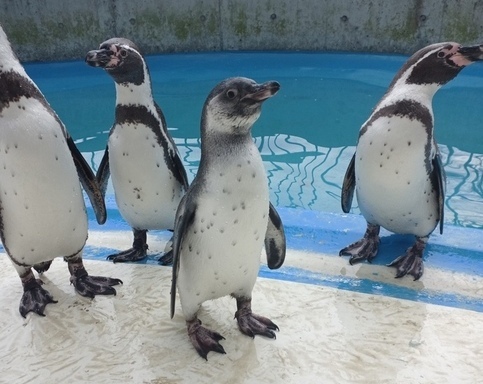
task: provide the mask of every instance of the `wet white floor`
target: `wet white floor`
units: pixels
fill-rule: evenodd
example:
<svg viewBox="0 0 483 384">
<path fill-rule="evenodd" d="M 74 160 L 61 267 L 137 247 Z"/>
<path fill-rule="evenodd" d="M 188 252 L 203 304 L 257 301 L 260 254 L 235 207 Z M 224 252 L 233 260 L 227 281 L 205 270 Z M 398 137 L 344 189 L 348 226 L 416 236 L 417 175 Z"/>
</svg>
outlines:
<svg viewBox="0 0 483 384">
<path fill-rule="evenodd" d="M 50 270 L 42 277 L 46 288 L 59 303 L 47 305 L 45 317 L 29 314 L 25 320 L 17 313 L 22 290 L 20 281 L 8 259 L 3 253 L 0 257 L 0 305 L 2 309 L 0 320 L 0 383 L 323 383 L 475 383 L 482 380 L 483 313 L 313 285 L 260 278 L 255 287 L 253 298 L 253 311 L 270 318 L 280 327 L 276 341 L 258 337 L 252 339 L 241 334 L 234 319 L 235 301 L 227 298 L 205 303 L 199 315 L 205 325 L 226 337 L 222 342 L 227 355 L 209 353 L 207 362 L 198 356 L 188 339 L 179 304 L 174 319 L 169 319 L 169 298 L 171 268 L 134 264 L 124 265 L 86 259 L 85 264 L 89 274 L 117 277 L 124 281 L 115 297 L 100 297 L 90 300 L 77 295 L 70 283 L 66 264 L 60 259 L 55 260 Z M 316 270 L 320 268 L 357 275 L 367 273 L 368 268 L 381 268 L 379 278 L 383 279 L 386 268 L 363 264 L 351 268 L 345 259 L 304 254 L 300 251 L 288 250 L 287 265 Z M 455 291 L 480 298 L 483 286 L 482 280 L 468 281 L 460 276 L 427 269 L 422 281 L 397 280 L 399 284 L 455 285 Z M 90 234 L 89 245 L 107 244 L 111 247 L 122 249 L 130 240 L 129 234 L 120 236 L 117 232 L 99 232 Z"/>
</svg>

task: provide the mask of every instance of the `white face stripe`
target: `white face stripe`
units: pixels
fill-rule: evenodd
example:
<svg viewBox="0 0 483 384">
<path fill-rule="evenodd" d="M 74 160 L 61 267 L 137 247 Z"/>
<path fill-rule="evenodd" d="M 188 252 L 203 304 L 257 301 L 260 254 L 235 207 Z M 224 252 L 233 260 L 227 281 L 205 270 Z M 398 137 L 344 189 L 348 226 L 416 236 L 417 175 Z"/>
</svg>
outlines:
<svg viewBox="0 0 483 384">
<path fill-rule="evenodd" d="M 405 84 L 407 79 L 411 73 L 414 67 L 418 65 L 419 63 L 423 61 L 428 57 L 436 52 L 440 51 L 442 48 L 442 44 L 438 44 L 434 47 L 435 48 L 430 50 L 423 56 L 412 65 L 406 69 L 406 70 L 399 79 L 394 86 L 394 88 L 403 84 Z M 451 44 L 453 45 L 452 49 L 448 50 L 447 49 L 448 54 L 452 54 L 456 53 L 459 48 L 459 45 L 455 43 L 445 43 L 444 46 L 447 45 Z"/>
<path fill-rule="evenodd" d="M 431 104 L 432 97 L 441 86 L 442 85 L 435 83 L 417 84 L 413 84 L 406 82 L 411 75 L 414 68 L 419 64 L 430 56 L 440 51 L 446 53 L 446 58 L 451 57 L 455 65 L 459 65 L 463 61 L 463 57 L 457 53 L 460 48 L 460 44 L 453 42 L 445 42 L 443 43 L 438 43 L 427 47 L 428 51 L 416 61 L 409 66 L 404 71 L 393 85 L 389 92 L 382 99 L 374 112 L 399 100 L 410 99 L 425 105 Z M 458 58 L 459 62 L 457 62 L 452 58 Z M 450 46 L 451 44 L 451 48 L 444 48 Z"/>
</svg>

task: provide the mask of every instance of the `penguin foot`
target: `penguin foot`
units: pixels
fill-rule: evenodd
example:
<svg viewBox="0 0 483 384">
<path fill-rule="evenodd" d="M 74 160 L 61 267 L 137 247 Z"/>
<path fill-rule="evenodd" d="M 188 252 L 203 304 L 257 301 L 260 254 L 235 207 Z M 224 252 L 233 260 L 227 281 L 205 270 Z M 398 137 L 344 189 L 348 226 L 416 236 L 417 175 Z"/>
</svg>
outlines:
<svg viewBox="0 0 483 384">
<path fill-rule="evenodd" d="M 414 245 L 407 250 L 405 254 L 401 255 L 389 264 L 386 265 L 390 267 L 395 267 L 397 270 L 395 278 L 399 278 L 407 275 L 411 275 L 414 277 L 414 281 L 418 280 L 423 274 L 424 270 L 424 265 L 422 257 L 426 242 L 419 239 Z"/>
<path fill-rule="evenodd" d="M 146 245 L 142 247 L 134 247 L 120 253 L 114 254 L 107 256 L 107 260 L 112 260 L 114 263 L 119 262 L 134 262 L 142 260 L 147 257 L 147 252 L 148 246 Z"/>
<path fill-rule="evenodd" d="M 377 254 L 378 251 L 379 239 L 375 241 L 371 239 L 364 238 L 356 242 L 355 242 L 344 248 L 339 252 L 339 256 L 351 256 L 348 262 L 352 265 L 359 262 L 366 260 L 369 262 L 371 262 Z"/>
<path fill-rule="evenodd" d="M 71 283 L 74 285 L 76 291 L 81 295 L 85 297 L 93 298 L 97 295 L 116 295 L 116 290 L 111 287 L 123 283 L 120 279 L 98 276 L 92 276 L 85 274 L 87 275 L 78 276 L 72 275 L 70 279 Z"/>
<path fill-rule="evenodd" d="M 24 286 L 24 292 L 19 305 L 19 311 L 22 317 L 26 318 L 26 316 L 29 312 L 33 312 L 41 316 L 45 316 L 44 311 L 47 304 L 52 303 L 58 303 L 53 298 L 50 293 L 41 287 L 42 281 L 35 279 L 30 279 L 29 281 L 23 282 Z"/>
<path fill-rule="evenodd" d="M 376 225 L 368 224 L 367 229 L 365 233 L 363 238 L 355 242 L 344 248 L 339 252 L 339 256 L 351 256 L 348 262 L 352 265 L 359 262 L 366 260 L 369 262 L 377 255 L 379 243 L 379 235 L 380 227 Z"/>
<path fill-rule="evenodd" d="M 212 351 L 217 352 L 222 354 L 226 354 L 226 353 L 223 347 L 218 341 L 226 339 L 218 333 L 210 330 L 206 328 L 201 325 L 201 321 L 195 317 L 195 319 L 191 321 L 187 321 L 187 325 L 188 333 L 190 340 L 192 344 L 200 356 L 206 360 L 208 352 Z"/>
<path fill-rule="evenodd" d="M 173 254 L 172 250 L 171 250 L 167 252 L 157 260 L 160 265 L 166 266 L 174 264 L 173 263 Z"/>
<path fill-rule="evenodd" d="M 251 308 L 251 300 L 245 301 L 237 300 L 238 309 L 235 314 L 235 318 L 237 319 L 240 331 L 244 334 L 253 338 L 257 335 L 261 335 L 270 338 L 276 339 L 276 335 L 273 331 L 279 331 L 278 326 L 269 319 L 259 315 L 252 313 Z"/>
</svg>

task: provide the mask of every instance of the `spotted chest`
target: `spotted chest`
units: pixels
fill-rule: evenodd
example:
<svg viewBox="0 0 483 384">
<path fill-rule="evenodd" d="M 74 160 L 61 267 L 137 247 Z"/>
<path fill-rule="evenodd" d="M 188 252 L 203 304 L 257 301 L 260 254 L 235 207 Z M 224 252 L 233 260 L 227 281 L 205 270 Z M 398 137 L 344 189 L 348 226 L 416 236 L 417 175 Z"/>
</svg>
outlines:
<svg viewBox="0 0 483 384">
<path fill-rule="evenodd" d="M 27 264 L 52 259 L 58 256 L 66 256 L 80 250 L 84 244 L 87 236 L 87 220 L 82 192 L 75 167 L 61 128 L 54 116 L 44 109 L 43 105 L 35 99 L 21 98 L 18 102 L 10 104 L 9 108 L 3 110 L 0 118 L 2 138 L 0 142 L 0 197 L 2 208 L 3 235 L 6 247 L 13 258 Z"/>
<path fill-rule="evenodd" d="M 259 270 L 260 258 L 268 222 L 269 196 L 266 174 L 259 154 L 249 151 L 239 159 L 214 165 L 205 179 L 205 186 L 198 200 L 194 221 L 185 237 L 181 247 L 180 277 L 178 281 L 180 296 L 184 310 L 189 312 L 189 308 L 195 308 L 203 301 L 231 294 L 246 296 L 250 296 Z"/>
<path fill-rule="evenodd" d="M 430 158 L 435 151 L 433 143 L 429 141 L 425 126 L 418 120 L 395 116 L 378 118 L 360 137 L 356 152 L 355 166 L 356 178 L 356 190 L 359 206 L 366 220 L 374 224 L 378 224 L 396 233 L 407 233 L 425 236 L 433 230 L 438 220 L 437 207 L 437 197 L 430 179 L 428 167 L 430 163 Z"/>
<path fill-rule="evenodd" d="M 183 188 L 166 164 L 164 150 L 152 129 L 145 125 L 125 123 L 121 125 L 116 125 L 109 138 L 109 159 L 112 181 L 119 210 L 124 219 L 134 228 L 145 229 L 163 229 L 172 228 L 176 209 L 183 194 Z"/>
</svg>

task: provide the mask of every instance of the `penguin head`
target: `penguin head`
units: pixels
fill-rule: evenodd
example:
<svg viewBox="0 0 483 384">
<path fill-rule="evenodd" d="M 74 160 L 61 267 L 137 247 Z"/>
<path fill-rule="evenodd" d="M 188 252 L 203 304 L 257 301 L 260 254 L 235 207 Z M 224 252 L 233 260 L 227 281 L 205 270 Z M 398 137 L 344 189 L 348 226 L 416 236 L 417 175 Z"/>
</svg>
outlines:
<svg viewBox="0 0 483 384">
<path fill-rule="evenodd" d="M 467 53 L 463 47 L 459 44 L 454 42 L 444 42 L 427 46 L 421 49 L 412 55 L 403 66 L 393 80 L 393 85 L 398 82 L 404 81 L 405 84 L 426 85 L 431 85 L 442 86 L 457 76 L 462 69 L 475 61 L 477 56 L 473 48 L 471 54 Z"/>
<path fill-rule="evenodd" d="M 202 122 L 202 130 L 206 132 L 215 132 L 228 134 L 243 135 L 249 133 L 252 126 L 260 116 L 261 110 L 261 106 L 265 100 L 275 95 L 280 88 L 280 84 L 275 81 L 270 81 L 260 84 L 256 83 L 254 80 L 242 77 L 229 78 L 216 85 L 207 98 L 203 107 Z"/>
<path fill-rule="evenodd" d="M 130 40 L 123 38 L 112 38 L 100 44 L 99 50 L 92 50 L 88 52 L 85 59 L 87 64 L 91 66 L 104 68 L 113 78 L 117 84 L 125 84 L 132 83 L 136 85 L 140 85 L 144 82 L 147 69 L 142 55 L 138 47 Z"/>
</svg>

